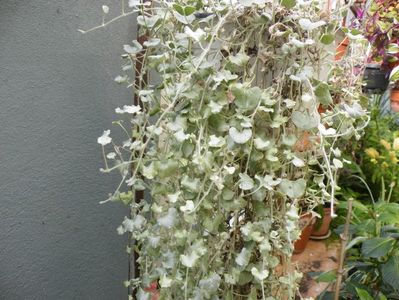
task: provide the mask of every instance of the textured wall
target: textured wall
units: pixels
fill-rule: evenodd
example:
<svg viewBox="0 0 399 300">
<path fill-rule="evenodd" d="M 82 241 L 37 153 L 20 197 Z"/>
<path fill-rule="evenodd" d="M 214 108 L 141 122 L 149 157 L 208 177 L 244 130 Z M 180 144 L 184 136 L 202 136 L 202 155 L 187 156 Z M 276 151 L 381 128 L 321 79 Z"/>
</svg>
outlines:
<svg viewBox="0 0 399 300">
<path fill-rule="evenodd" d="M 135 27 L 132 19 L 119 21 L 109 28 L 86 35 L 77 32 L 77 28 L 94 26 L 101 21 L 101 5 L 108 1 L 82 0 L 1 0 L 0 5 L 0 299 L 126 299 L 126 291 L 122 284 L 127 275 L 127 258 L 124 252 L 125 238 L 116 235 L 116 229 L 126 212 L 119 204 L 98 205 L 115 186 L 109 177 L 98 173 L 102 160 L 101 151 L 96 139 L 115 117 L 113 111 L 116 106 L 129 103 L 131 98 L 125 89 L 117 86 L 112 80 L 119 73 L 121 46 L 133 38 Z M 110 14 L 116 13 L 114 8 L 120 1 L 113 1 Z"/>
</svg>

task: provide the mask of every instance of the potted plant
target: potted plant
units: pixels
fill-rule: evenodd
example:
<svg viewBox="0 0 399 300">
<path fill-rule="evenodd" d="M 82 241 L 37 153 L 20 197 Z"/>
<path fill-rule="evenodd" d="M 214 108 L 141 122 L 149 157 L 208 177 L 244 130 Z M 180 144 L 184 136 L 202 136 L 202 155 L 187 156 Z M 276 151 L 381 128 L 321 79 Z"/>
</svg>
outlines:
<svg viewBox="0 0 399 300">
<path fill-rule="evenodd" d="M 399 28 L 397 23 L 398 15 L 397 1 L 389 0 L 379 0 L 377 1 L 372 1 L 367 11 L 360 14 L 362 16 L 364 25 L 364 34 L 370 43 L 371 47 L 371 54 L 368 59 L 371 63 L 366 66 L 364 77 L 365 84 L 364 91 L 368 93 L 378 94 L 384 92 L 388 86 L 388 73 L 399 63 Z"/>
<path fill-rule="evenodd" d="M 398 12 L 398 3 L 394 0 L 379 0 L 375 1 L 372 1 L 370 6 L 365 16 L 365 34 L 372 47 L 372 53 L 369 60 L 382 63 L 383 67 L 388 70 L 392 70 L 395 65 L 397 64 L 399 56 L 399 47 Z"/>
<path fill-rule="evenodd" d="M 276 265 L 287 265 L 294 251 L 294 244 L 300 235 L 299 207 L 306 205 L 310 210 L 323 200 L 335 201 L 336 173 L 343 163 L 334 146 L 338 139 L 356 134 L 359 125 L 365 122 L 364 115 L 347 113 L 344 104 L 350 108 L 357 102 L 359 93 L 357 85 L 349 84 L 340 103 L 333 103 L 330 90 L 343 89 L 333 79 L 347 77 L 347 70 L 340 66 L 341 74 L 323 81 L 323 65 L 335 63 L 324 45 L 335 30 L 320 18 L 321 4 L 317 2 L 273 1 L 225 1 L 193 4 L 191 0 L 178 1 L 161 1 L 154 7 L 134 1 L 129 1 L 140 14 L 136 20 L 149 39 L 142 44 L 135 40 L 125 47 L 123 75 L 118 77 L 118 81 L 134 87 L 134 92 L 142 101 L 141 105 L 127 105 L 116 109 L 116 113 L 129 117 L 131 128 L 124 128 L 122 121 L 116 122 L 128 135 L 128 141 L 118 143 L 111 138 L 108 129 L 98 140 L 104 149 L 105 174 L 118 169 L 122 180 L 107 201 L 120 201 L 124 189 L 147 190 L 151 200 L 127 201 L 132 215 L 125 218 L 118 230 L 120 234 L 128 233 L 134 238 L 139 256 L 140 278 L 129 278 L 128 283 L 138 298 L 144 299 L 154 295 L 153 286 L 161 299 L 207 299 L 224 297 L 231 299 L 282 297 L 294 298 L 300 274 L 283 268 L 282 272 L 276 272 Z M 139 66 L 147 74 L 157 73 L 160 79 L 155 82 L 145 81 L 135 86 L 132 64 L 139 54 L 144 57 Z M 321 115 L 316 111 L 320 104 L 328 104 L 330 109 Z M 198 13 L 212 13 L 211 17 L 197 18 Z"/>
<path fill-rule="evenodd" d="M 299 239 L 296 240 L 294 244 L 294 254 L 298 254 L 303 252 L 305 250 L 312 233 L 316 220 L 315 216 L 310 212 L 303 214 L 300 216 L 299 223 L 299 228 L 301 229 L 301 233 Z"/>
<path fill-rule="evenodd" d="M 328 202 L 323 205 L 319 205 L 316 210 L 316 211 L 319 215 L 319 217 L 317 218 L 312 230 L 310 238 L 315 240 L 319 240 L 326 239 L 331 235 L 330 224 L 332 220 L 331 213 L 331 206 Z"/>
</svg>

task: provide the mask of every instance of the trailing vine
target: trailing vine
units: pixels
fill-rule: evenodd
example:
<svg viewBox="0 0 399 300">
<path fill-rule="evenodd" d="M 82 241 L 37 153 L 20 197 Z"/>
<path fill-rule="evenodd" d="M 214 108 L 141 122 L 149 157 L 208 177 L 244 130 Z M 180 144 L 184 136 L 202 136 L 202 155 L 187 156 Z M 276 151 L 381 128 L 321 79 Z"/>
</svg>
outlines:
<svg viewBox="0 0 399 300">
<path fill-rule="evenodd" d="M 347 79 L 348 64 L 334 62 L 327 46 L 333 42 L 339 18 L 324 12 L 324 4 L 316 1 L 291 0 L 273 1 L 260 0 L 216 1 L 174 1 L 130 2 L 133 12 L 139 12 L 137 22 L 148 39 L 141 43 L 136 40 L 124 47 L 124 74 L 117 77 L 116 82 L 127 84 L 140 99 L 142 105 L 126 105 L 115 112 L 129 116 L 129 126 L 122 120 L 115 122 L 127 134 L 127 140 L 120 144 L 113 142 L 108 129 L 97 141 L 103 146 L 105 165 L 103 172 L 120 171 L 122 177 L 119 186 L 107 201 L 121 201 L 132 208 L 132 216 L 125 218 L 118 230 L 121 235 L 128 231 L 136 241 L 139 255 L 140 278 L 128 280 L 138 299 L 151 299 L 152 293 L 158 293 L 162 299 L 294 299 L 301 274 L 290 266 L 294 241 L 300 236 L 299 215 L 312 209 L 320 203 L 335 201 L 336 179 L 343 162 L 337 145 L 342 138 L 358 137 L 358 131 L 367 123 L 367 116 L 360 104 L 360 86 L 354 82 L 344 88 L 339 85 Z M 150 200 L 134 199 L 135 191 L 148 191 Z M 135 80 L 135 74 L 150 74 L 151 80 Z M 141 70 L 135 70 L 137 57 L 142 58 Z"/>
</svg>

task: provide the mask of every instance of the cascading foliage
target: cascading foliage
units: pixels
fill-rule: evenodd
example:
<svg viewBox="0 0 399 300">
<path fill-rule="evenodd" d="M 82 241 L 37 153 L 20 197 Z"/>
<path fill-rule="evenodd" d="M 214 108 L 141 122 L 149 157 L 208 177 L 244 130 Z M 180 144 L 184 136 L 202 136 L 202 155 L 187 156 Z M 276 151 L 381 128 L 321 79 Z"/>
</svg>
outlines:
<svg viewBox="0 0 399 300">
<path fill-rule="evenodd" d="M 335 66 L 333 76 L 328 76 L 333 64 L 327 45 L 333 43 L 337 20 L 323 12 L 323 5 L 316 1 L 270 0 L 205 1 L 183 0 L 179 1 L 152 1 L 152 4 L 130 1 L 130 6 L 139 11 L 137 21 L 147 38 L 142 45 L 136 41 L 124 46 L 125 74 L 117 77 L 116 81 L 131 86 L 142 102 L 142 106 L 128 105 L 116 109 L 116 113 L 129 115 L 129 128 L 121 121 L 115 122 L 125 130 L 128 139 L 119 145 L 112 141 L 108 130 L 97 140 L 104 147 L 105 173 L 118 169 L 122 175 L 121 183 L 108 200 L 123 202 L 131 207 L 132 215 L 126 218 L 118 229 L 119 234 L 129 232 L 135 240 L 139 255 L 140 279 L 129 281 L 139 299 L 149 299 L 156 292 L 164 299 L 294 299 L 300 275 L 289 263 L 295 241 L 301 232 L 298 226 L 299 213 L 308 211 L 320 203 L 334 201 L 337 171 L 344 165 L 337 144 L 342 137 L 357 137 L 357 127 L 365 125 L 366 116 L 359 103 L 359 86 L 336 87 L 341 78 L 347 77 L 343 67 Z M 134 191 L 148 190 L 150 200 L 134 200 Z M 137 56 L 143 59 L 139 81 L 134 76 Z M 147 82 L 144 73 L 156 78 Z M 340 97 L 337 101 L 332 93 L 338 90 Z M 317 111 L 322 105 L 325 109 L 324 114 Z M 112 152 L 106 153 L 107 147 L 113 147 Z"/>
</svg>

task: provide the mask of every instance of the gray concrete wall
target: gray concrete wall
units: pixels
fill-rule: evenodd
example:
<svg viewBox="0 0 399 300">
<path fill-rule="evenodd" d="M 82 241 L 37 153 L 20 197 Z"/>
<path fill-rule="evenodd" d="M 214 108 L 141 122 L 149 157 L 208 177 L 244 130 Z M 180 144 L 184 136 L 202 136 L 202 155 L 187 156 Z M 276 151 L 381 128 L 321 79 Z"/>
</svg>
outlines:
<svg viewBox="0 0 399 300">
<path fill-rule="evenodd" d="M 119 204 L 98 205 L 114 187 L 111 177 L 98 173 L 102 160 L 100 148 L 96 141 L 104 129 L 108 129 L 115 116 L 113 112 L 116 106 L 129 103 L 131 97 L 126 89 L 117 86 L 113 81 L 119 70 L 122 45 L 132 39 L 135 32 L 134 20 L 120 20 L 111 27 L 86 35 L 78 33 L 77 28 L 94 26 L 101 21 L 101 5 L 108 1 L 86 0 L 0 0 L 0 300 L 24 299 L 126 299 L 126 290 L 122 284 L 127 275 L 127 258 L 124 250 L 126 238 L 116 235 L 116 229 L 126 212 Z M 110 14 L 114 14 L 119 1 L 112 1 Z"/>
</svg>

